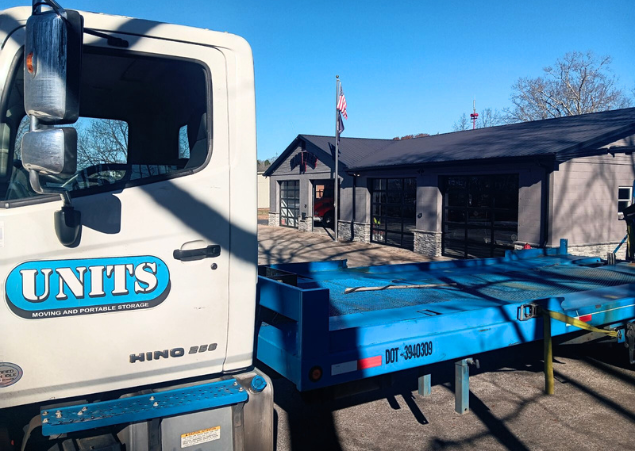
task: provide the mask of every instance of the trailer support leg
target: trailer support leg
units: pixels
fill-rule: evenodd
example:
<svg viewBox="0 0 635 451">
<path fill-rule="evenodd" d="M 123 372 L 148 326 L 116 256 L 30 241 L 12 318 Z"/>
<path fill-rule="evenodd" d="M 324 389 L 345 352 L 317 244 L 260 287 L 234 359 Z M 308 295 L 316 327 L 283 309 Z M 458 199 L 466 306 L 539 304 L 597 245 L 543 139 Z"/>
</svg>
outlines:
<svg viewBox="0 0 635 451">
<path fill-rule="evenodd" d="M 547 314 L 543 314 L 544 346 L 544 364 L 545 386 L 545 393 L 549 395 L 554 395 L 553 356 L 553 348 L 551 332 L 551 319 Z"/>
<path fill-rule="evenodd" d="M 423 397 L 427 397 L 431 396 L 431 377 L 430 373 L 422 376 L 421 375 L 418 379 L 418 394 Z"/>
<path fill-rule="evenodd" d="M 468 364 L 470 359 L 464 359 L 459 361 L 455 362 L 455 411 L 459 414 L 463 414 L 469 412 L 469 369 Z"/>
</svg>

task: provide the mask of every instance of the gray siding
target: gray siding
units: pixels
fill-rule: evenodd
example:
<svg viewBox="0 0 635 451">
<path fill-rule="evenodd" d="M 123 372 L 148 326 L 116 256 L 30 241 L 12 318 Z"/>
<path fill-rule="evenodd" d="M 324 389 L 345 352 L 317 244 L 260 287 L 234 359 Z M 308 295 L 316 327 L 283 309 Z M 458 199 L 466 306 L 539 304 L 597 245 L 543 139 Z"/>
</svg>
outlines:
<svg viewBox="0 0 635 451">
<path fill-rule="evenodd" d="M 441 232 L 442 204 L 442 194 L 439 185 L 439 175 L 435 173 L 425 173 L 417 177 L 417 186 L 416 229 L 420 231 L 429 232 Z"/>
<path fill-rule="evenodd" d="M 317 163 L 315 169 L 308 165 L 306 167 L 306 173 L 302 174 L 300 172 L 300 167 L 291 165 L 294 159 L 302 150 L 300 144 L 275 170 L 271 175 L 272 176 L 302 175 L 304 177 L 310 177 L 316 174 L 325 174 L 330 177 L 332 170 L 332 164 L 331 157 L 326 155 L 323 151 L 309 144 L 307 144 L 306 150 L 317 157 Z"/>
<path fill-rule="evenodd" d="M 359 186 L 359 180 L 354 180 L 354 177 L 344 174 L 340 178 L 340 187 L 339 200 L 340 210 L 338 219 L 342 221 L 362 223 L 366 215 L 365 209 L 366 201 L 365 197 L 368 191 L 366 186 Z"/>
<path fill-rule="evenodd" d="M 534 246 L 542 246 L 546 240 L 546 236 L 543 236 L 542 228 L 544 225 L 547 204 L 546 197 L 542 197 L 547 195 L 546 185 L 549 175 L 543 167 L 536 165 L 527 167 L 519 171 L 519 200 L 518 223 L 518 241 L 522 243 L 528 243 Z"/>
<path fill-rule="evenodd" d="M 316 156 L 317 160 L 315 168 L 307 164 L 305 172 L 301 172 L 300 166 L 291 164 L 293 160 L 302 150 L 302 145 L 298 145 L 272 173 L 270 177 L 270 213 L 280 213 L 280 195 L 279 182 L 285 180 L 300 180 L 300 215 L 305 214 L 307 218 L 311 218 L 313 213 L 313 182 L 319 180 L 328 180 L 334 178 L 333 162 L 330 156 L 310 143 L 305 143 L 305 150 Z M 343 189 L 340 193 L 340 220 L 349 220 L 352 216 L 351 208 L 352 202 L 352 190 Z M 340 179 L 343 187 L 352 186 L 352 177 L 347 175 L 344 168 L 340 164 Z"/>
<path fill-rule="evenodd" d="M 366 224 L 370 224 L 370 192 L 368 186 L 368 179 L 365 177 L 357 177 L 355 192 L 356 196 L 355 199 L 355 210 L 354 221 L 357 223 Z"/>
<path fill-rule="evenodd" d="M 560 238 L 568 238 L 571 245 L 607 243 L 618 243 L 626 234 L 626 224 L 617 218 L 617 206 L 618 190 L 620 186 L 631 187 L 635 176 L 634 166 L 635 162 L 633 155 L 617 154 L 615 156 L 607 155 L 580 158 L 561 164 L 558 171 L 553 173 L 552 214 L 552 223 L 551 244 L 555 245 Z"/>
<path fill-rule="evenodd" d="M 270 213 L 279 213 L 279 186 L 277 181 L 272 177 L 270 177 L 269 180 L 270 187 L 269 192 L 269 209 Z"/>
</svg>

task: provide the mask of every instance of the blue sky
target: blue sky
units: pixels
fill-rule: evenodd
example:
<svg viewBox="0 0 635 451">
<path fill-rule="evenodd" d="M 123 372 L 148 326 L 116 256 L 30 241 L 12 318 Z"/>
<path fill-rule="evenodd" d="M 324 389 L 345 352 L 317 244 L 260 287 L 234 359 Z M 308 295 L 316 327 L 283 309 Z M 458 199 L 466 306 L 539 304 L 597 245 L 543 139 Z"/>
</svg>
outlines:
<svg viewBox="0 0 635 451">
<path fill-rule="evenodd" d="M 542 69 L 569 51 L 590 51 L 613 57 L 612 72 L 618 76 L 620 86 L 631 94 L 635 87 L 635 5 L 632 0 L 444 1 L 368 1 L 184 0 L 180 1 L 112 0 L 59 0 L 64 7 L 117 14 L 230 32 L 245 37 L 251 45 L 255 58 L 258 138 L 258 158 L 265 159 L 280 154 L 298 134 L 333 135 L 335 119 L 335 75 L 340 75 L 347 100 L 349 117 L 343 137 L 390 138 L 407 134 L 449 132 L 462 113 L 470 114 L 474 97 L 478 111 L 487 107 L 501 109 L 510 106 L 511 85 L 520 77 L 541 76 Z"/>
</svg>

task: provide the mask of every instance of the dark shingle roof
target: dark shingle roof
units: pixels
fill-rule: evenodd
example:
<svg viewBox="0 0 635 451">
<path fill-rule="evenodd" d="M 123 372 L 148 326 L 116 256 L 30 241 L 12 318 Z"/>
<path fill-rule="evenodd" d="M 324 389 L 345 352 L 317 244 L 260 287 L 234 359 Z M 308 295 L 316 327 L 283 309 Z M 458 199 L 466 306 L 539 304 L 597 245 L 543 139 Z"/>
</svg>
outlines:
<svg viewBox="0 0 635 451">
<path fill-rule="evenodd" d="M 340 154 L 339 158 L 340 166 L 346 168 L 356 165 L 366 157 L 372 153 L 381 151 L 393 143 L 393 140 L 381 139 L 349 138 L 340 137 Z M 333 158 L 335 149 L 335 136 L 305 135 L 298 135 L 285 150 L 263 174 L 266 177 L 271 176 L 278 167 L 299 144 L 299 141 L 302 140 L 313 145 Z"/>
<path fill-rule="evenodd" d="M 349 138 L 341 137 L 339 146 L 340 150 L 340 154 L 339 159 L 340 163 L 346 167 L 351 167 L 358 164 L 371 154 L 382 151 L 392 144 L 393 140 L 379 139 Z M 334 156 L 335 140 L 334 136 L 298 135 L 300 137 Z"/>
<path fill-rule="evenodd" d="M 559 161 L 565 161 L 572 158 L 607 152 L 597 151 L 600 147 L 626 136 L 635 134 L 635 107 L 604 112 L 506 125 L 494 127 L 435 135 L 399 141 L 384 139 L 341 138 L 339 162 L 345 169 L 353 170 L 478 160 L 526 157 L 549 157 Z M 306 141 L 334 157 L 335 138 L 331 136 L 299 135 L 264 174 L 268 177 L 296 146 L 298 140 Z"/>
<path fill-rule="evenodd" d="M 522 123 L 458 132 L 400 141 L 395 141 L 382 152 L 374 152 L 350 167 L 350 169 L 360 169 L 428 163 L 436 163 L 497 158 L 544 156 L 551 156 L 560 161 L 596 153 L 598 148 L 627 135 L 635 133 L 635 108 L 604 112 Z"/>
</svg>

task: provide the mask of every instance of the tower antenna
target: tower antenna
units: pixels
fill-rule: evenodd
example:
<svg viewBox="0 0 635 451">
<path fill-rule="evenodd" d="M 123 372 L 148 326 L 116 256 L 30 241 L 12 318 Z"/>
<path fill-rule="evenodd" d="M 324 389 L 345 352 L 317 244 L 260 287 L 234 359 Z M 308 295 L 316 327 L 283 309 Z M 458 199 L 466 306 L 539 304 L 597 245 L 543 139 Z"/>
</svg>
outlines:
<svg viewBox="0 0 635 451">
<path fill-rule="evenodd" d="M 475 98 L 473 101 L 473 113 L 470 114 L 471 119 L 473 123 L 473 130 L 475 129 L 475 125 L 478 118 L 478 113 L 476 112 L 475 103 Z"/>
</svg>

